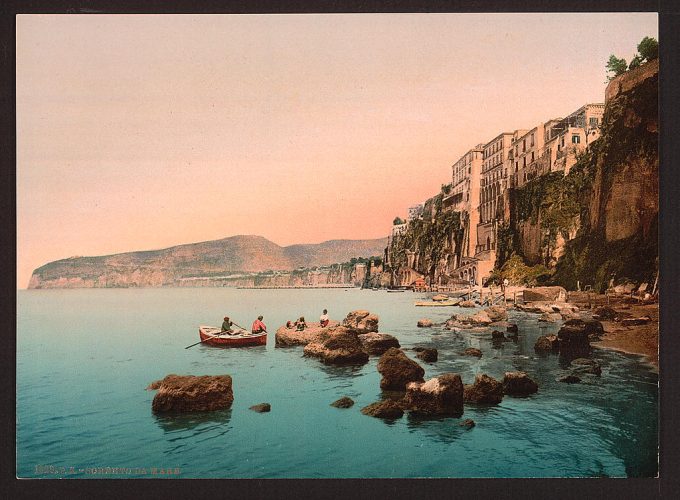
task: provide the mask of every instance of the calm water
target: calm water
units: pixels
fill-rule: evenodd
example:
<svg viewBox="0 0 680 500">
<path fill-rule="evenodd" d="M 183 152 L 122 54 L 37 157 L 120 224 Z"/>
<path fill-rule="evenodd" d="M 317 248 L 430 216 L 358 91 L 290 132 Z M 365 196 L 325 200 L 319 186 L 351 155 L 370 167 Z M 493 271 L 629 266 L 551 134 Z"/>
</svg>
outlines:
<svg viewBox="0 0 680 500">
<path fill-rule="evenodd" d="M 421 316 L 442 322 L 458 308 L 416 308 L 417 294 L 354 290 L 252 290 L 200 289 L 151 289 L 18 291 L 17 371 L 17 475 L 21 477 L 151 477 L 151 468 L 178 468 L 183 478 L 476 477 L 655 476 L 657 469 L 657 376 L 631 356 L 596 349 L 593 355 L 604 366 L 602 375 L 574 385 L 555 382 L 565 371 L 557 356 L 538 357 L 532 348 L 538 335 L 557 331 L 558 325 L 539 325 L 534 316 L 510 312 L 520 326 L 519 341 L 496 344 L 472 334 L 415 328 Z M 527 398 L 506 397 L 499 406 L 467 406 L 461 419 L 418 420 L 406 416 L 392 423 L 362 415 L 359 409 L 381 398 L 375 358 L 361 368 L 336 368 L 302 357 L 302 348 L 274 348 L 275 328 L 300 315 L 315 321 L 324 307 L 337 320 L 353 309 L 367 309 L 380 315 L 380 331 L 397 336 L 403 347 L 430 346 L 439 349 L 439 362 L 423 364 L 427 378 L 446 372 L 458 372 L 468 384 L 479 371 L 500 379 L 507 370 L 526 370 L 539 384 L 539 393 Z M 170 374 L 229 374 L 233 377 L 234 403 L 230 410 L 210 414 L 159 418 L 150 411 L 154 392 L 144 390 L 149 383 Z M 263 314 L 270 331 L 267 347 L 220 349 L 199 345 L 185 351 L 184 347 L 198 340 L 198 324 L 219 324 L 226 313 L 246 328 L 258 314 Z M 345 394 L 357 403 L 346 411 L 328 405 Z M 257 414 L 248 408 L 263 401 L 272 404 L 271 413 Z M 91 470 L 99 467 L 131 468 L 118 476 Z M 468 346 L 482 349 L 482 359 L 459 355 Z M 458 425 L 463 418 L 475 419 L 477 426 L 468 431 Z"/>
</svg>

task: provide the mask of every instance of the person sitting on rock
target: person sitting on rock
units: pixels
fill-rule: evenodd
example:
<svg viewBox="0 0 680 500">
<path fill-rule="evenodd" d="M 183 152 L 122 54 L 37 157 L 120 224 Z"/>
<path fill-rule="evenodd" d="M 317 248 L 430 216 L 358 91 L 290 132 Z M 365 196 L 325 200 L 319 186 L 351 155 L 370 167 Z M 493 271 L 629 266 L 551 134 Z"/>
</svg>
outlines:
<svg viewBox="0 0 680 500">
<path fill-rule="evenodd" d="M 228 316 L 225 316 L 221 328 L 221 332 L 224 333 L 232 334 L 234 330 L 230 329 L 233 324 Z"/>
<path fill-rule="evenodd" d="M 295 323 L 296 329 L 298 331 L 303 331 L 307 326 L 304 317 L 300 317 Z"/>
<path fill-rule="evenodd" d="M 294 321 L 288 320 L 286 324 L 286 328 L 289 329 L 293 329 L 295 325 Z"/>
<path fill-rule="evenodd" d="M 261 315 L 253 322 L 251 330 L 252 334 L 258 334 L 263 332 L 265 333 L 267 332 L 266 325 L 262 322 L 263 318 L 263 316 Z"/>
<path fill-rule="evenodd" d="M 320 325 L 321 327 L 325 327 L 328 326 L 329 322 L 329 319 L 328 312 L 325 308 L 323 311 L 323 313 L 320 317 Z"/>
</svg>

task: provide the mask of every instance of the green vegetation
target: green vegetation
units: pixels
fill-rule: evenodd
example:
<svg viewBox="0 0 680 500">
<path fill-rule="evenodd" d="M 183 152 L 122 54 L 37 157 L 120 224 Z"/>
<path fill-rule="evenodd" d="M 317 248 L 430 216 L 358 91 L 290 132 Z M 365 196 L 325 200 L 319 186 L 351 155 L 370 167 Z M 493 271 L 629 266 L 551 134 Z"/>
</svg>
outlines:
<svg viewBox="0 0 680 500">
<path fill-rule="evenodd" d="M 647 62 L 658 58 L 658 54 L 659 46 L 658 42 L 655 38 L 646 36 L 642 39 L 637 48 L 638 53 L 632 58 L 630 64 L 627 64 L 625 59 L 619 58 L 612 54 L 609 59 L 606 65 L 607 72 L 613 73 L 608 76 L 609 81 L 629 70 L 634 69 L 639 67 Z"/>
<path fill-rule="evenodd" d="M 499 270 L 494 270 L 486 284 L 493 284 L 500 285 L 504 279 L 508 279 L 509 283 L 513 285 L 535 286 L 545 284 L 551 280 L 553 272 L 543 265 L 539 264 L 532 266 L 527 266 L 519 255 L 512 255 Z"/>
<path fill-rule="evenodd" d="M 403 234 L 399 235 L 393 240 L 390 252 L 392 259 L 392 267 L 394 271 L 407 265 L 407 259 L 406 252 L 410 250 L 416 253 L 418 257 L 418 271 L 428 275 L 433 279 L 439 261 L 452 246 L 453 241 L 460 243 L 462 235 L 461 213 L 452 211 L 444 211 L 442 205 L 443 194 L 440 194 L 427 201 L 424 208 L 425 217 L 412 220 Z M 433 214 L 432 218 L 428 214 Z"/>
<path fill-rule="evenodd" d="M 405 221 L 399 217 L 397 215 L 393 221 L 393 225 L 400 225 L 405 223 Z"/>
</svg>

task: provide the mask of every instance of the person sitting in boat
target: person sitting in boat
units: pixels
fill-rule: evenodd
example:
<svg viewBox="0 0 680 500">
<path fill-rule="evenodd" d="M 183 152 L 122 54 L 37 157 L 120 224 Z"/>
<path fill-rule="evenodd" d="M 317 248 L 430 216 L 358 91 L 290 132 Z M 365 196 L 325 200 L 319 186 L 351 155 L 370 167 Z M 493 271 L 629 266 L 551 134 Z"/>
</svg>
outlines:
<svg viewBox="0 0 680 500">
<path fill-rule="evenodd" d="M 328 326 L 329 322 L 329 319 L 328 312 L 325 308 L 323 311 L 323 313 L 320 317 L 320 325 L 321 327 L 325 327 Z"/>
<path fill-rule="evenodd" d="M 296 329 L 298 331 L 303 331 L 307 326 L 304 317 L 300 317 L 295 323 Z"/>
<path fill-rule="evenodd" d="M 262 322 L 263 318 L 263 316 L 261 315 L 253 322 L 251 330 L 252 334 L 258 334 L 264 332 L 266 333 L 267 331 L 266 325 Z"/>
<path fill-rule="evenodd" d="M 233 324 L 228 316 L 225 316 L 221 327 L 221 331 L 230 334 L 234 331 L 230 328 Z"/>
</svg>

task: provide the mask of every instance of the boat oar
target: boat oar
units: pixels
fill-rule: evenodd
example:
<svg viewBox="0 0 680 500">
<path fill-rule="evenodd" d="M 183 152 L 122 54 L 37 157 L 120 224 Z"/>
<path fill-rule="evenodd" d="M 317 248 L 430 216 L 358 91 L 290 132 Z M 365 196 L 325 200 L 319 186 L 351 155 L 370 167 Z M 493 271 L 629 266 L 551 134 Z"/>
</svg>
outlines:
<svg viewBox="0 0 680 500">
<path fill-rule="evenodd" d="M 185 347 L 185 349 L 187 349 L 194 346 L 204 342 L 213 338 L 215 338 L 221 336 L 222 332 L 220 334 L 209 336 L 209 337 L 198 342 Z M 224 333 L 226 333 L 225 331 Z"/>
<path fill-rule="evenodd" d="M 245 331 L 247 335 L 251 335 L 252 333 L 249 334 L 247 330 L 239 325 L 232 321 L 232 324 L 237 327 Z M 264 332 L 267 333 L 268 333 L 265 328 Z"/>
</svg>

